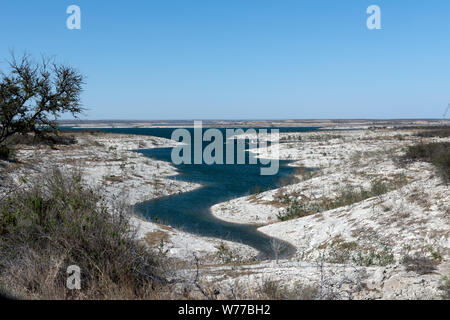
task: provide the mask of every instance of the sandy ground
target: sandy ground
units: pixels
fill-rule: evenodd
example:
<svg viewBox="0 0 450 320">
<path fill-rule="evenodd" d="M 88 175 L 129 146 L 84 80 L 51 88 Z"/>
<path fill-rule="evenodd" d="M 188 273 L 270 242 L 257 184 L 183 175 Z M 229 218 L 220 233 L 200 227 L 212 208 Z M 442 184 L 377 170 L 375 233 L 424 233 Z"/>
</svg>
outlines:
<svg viewBox="0 0 450 320">
<path fill-rule="evenodd" d="M 155 246 L 163 240 L 164 248 L 170 256 L 191 261 L 194 253 L 208 263 L 202 269 L 203 279 L 212 283 L 220 289 L 220 297 L 238 297 L 237 290 L 250 292 L 272 280 L 287 288 L 319 287 L 321 298 L 360 299 L 438 299 L 441 292 L 439 288 L 444 276 L 450 276 L 449 250 L 450 246 L 450 191 L 437 175 L 434 166 L 422 162 L 400 165 L 396 160 L 406 146 L 419 142 L 414 130 L 368 129 L 369 125 L 347 130 L 281 134 L 279 152 L 263 150 L 257 152 L 262 157 L 276 157 L 293 161 L 292 166 L 316 168 L 312 173 L 299 169 L 296 175 L 297 181 L 293 184 L 282 186 L 278 189 L 248 196 L 215 205 L 211 210 L 217 218 L 236 223 L 251 223 L 262 225 L 258 230 L 273 237 L 287 241 L 297 248 L 295 256 L 287 260 L 217 265 L 217 256 L 220 240 L 201 237 L 133 217 L 133 221 L 139 228 L 139 237 Z M 122 197 L 130 205 L 147 200 L 195 189 L 198 185 L 166 178 L 177 174 L 170 164 L 150 159 L 130 150 L 174 146 L 174 141 L 154 137 L 104 134 L 86 134 L 78 136 L 78 145 L 62 147 L 58 150 L 22 147 L 18 154 L 21 164 L 8 166 L 9 178 L 18 183 L 20 175 L 33 175 L 55 165 L 69 169 L 80 168 L 85 172 L 86 184 L 99 187 L 107 197 Z M 311 204 L 324 203 L 331 204 L 339 198 L 343 190 L 359 188 L 368 190 L 379 180 L 388 189 L 379 195 L 341 207 L 320 210 L 313 214 L 282 222 L 278 216 L 286 210 L 285 199 Z M 243 257 L 243 261 L 252 261 L 257 254 L 255 250 L 242 244 L 223 242 L 237 255 Z M 427 138 L 423 141 L 450 141 L 450 139 Z M 404 263 L 409 256 L 411 263 Z"/>
</svg>

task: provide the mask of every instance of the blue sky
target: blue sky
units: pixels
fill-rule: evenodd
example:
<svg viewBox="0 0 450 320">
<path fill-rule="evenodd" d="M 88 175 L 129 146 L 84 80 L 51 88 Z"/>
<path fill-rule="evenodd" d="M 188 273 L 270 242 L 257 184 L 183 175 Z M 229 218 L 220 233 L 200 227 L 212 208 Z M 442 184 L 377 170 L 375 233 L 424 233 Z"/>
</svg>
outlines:
<svg viewBox="0 0 450 320">
<path fill-rule="evenodd" d="M 143 1 L 63 0 L 2 0 L 0 4 L 0 58 L 7 58 L 12 48 L 17 54 L 26 50 L 34 55 L 56 55 L 57 60 L 74 66 L 87 76 L 83 102 L 87 110 L 84 119 L 288 119 L 337 118 L 440 118 L 450 100 L 450 1 L 352 0 L 341 1 L 261 0 L 147 0 Z M 82 30 L 66 29 L 66 8 L 72 4 L 79 5 L 82 15 Z M 368 30 L 366 26 L 366 8 L 373 3 L 381 8 L 381 30 Z"/>
</svg>

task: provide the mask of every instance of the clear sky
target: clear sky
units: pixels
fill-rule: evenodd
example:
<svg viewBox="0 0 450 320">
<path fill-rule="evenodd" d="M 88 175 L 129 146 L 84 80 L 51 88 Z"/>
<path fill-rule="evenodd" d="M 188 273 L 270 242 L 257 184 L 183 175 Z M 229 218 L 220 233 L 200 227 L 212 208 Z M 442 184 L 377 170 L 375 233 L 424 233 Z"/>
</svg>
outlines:
<svg viewBox="0 0 450 320">
<path fill-rule="evenodd" d="M 115 1 L 91 0 L 0 0 L 0 58 L 7 58 L 11 49 L 18 53 L 26 51 L 35 55 L 56 55 L 58 61 L 69 63 L 88 77 L 82 99 L 87 111 L 83 119 L 285 119 L 334 118 L 441 118 L 450 100 L 450 0 L 413 1 L 349 0 L 342 1 L 330 0 L 141 0 Z M 68 30 L 66 26 L 66 8 L 73 3 L 81 8 L 81 30 Z M 368 30 L 366 8 L 373 3 L 381 8 L 381 30 Z"/>
</svg>

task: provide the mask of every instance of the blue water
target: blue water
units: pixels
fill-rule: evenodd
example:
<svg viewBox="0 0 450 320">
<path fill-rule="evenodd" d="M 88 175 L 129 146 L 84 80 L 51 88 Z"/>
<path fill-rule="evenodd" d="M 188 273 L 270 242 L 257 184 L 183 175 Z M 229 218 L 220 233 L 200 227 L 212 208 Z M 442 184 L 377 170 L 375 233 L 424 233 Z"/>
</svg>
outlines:
<svg viewBox="0 0 450 320">
<path fill-rule="evenodd" d="M 195 234 L 240 242 L 256 248 L 260 253 L 259 258 L 265 259 L 274 257 L 270 244 L 272 239 L 256 230 L 258 226 L 253 225 L 229 223 L 215 218 L 210 211 L 211 206 L 235 198 L 241 197 L 253 193 L 277 188 L 289 182 L 293 175 L 294 168 L 287 166 L 288 161 L 280 161 L 280 168 L 278 174 L 273 176 L 264 176 L 260 175 L 261 164 L 253 165 L 248 164 L 248 155 L 246 164 L 222 165 L 189 165 L 183 164 L 175 166 L 179 174 L 168 178 L 201 184 L 203 186 L 195 190 L 141 203 L 135 206 L 135 211 L 144 218 L 174 227 Z M 111 129 L 94 129 L 106 132 L 146 135 L 170 138 L 173 128 L 113 128 Z M 171 162 L 171 148 L 157 148 L 136 151 L 150 158 L 164 161 Z M 276 128 L 283 132 L 302 132 L 318 130 L 314 127 L 301 127 L 297 128 Z M 285 248 L 279 257 L 288 257 L 296 251 L 293 247 L 285 242 Z M 188 129 L 192 133 L 194 129 Z"/>
</svg>

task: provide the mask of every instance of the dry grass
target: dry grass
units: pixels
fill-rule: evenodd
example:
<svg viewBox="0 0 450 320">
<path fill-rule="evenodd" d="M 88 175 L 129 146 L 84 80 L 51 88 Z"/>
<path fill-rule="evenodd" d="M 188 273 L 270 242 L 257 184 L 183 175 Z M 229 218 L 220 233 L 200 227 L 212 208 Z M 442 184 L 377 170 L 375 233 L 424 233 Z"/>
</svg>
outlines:
<svg viewBox="0 0 450 320">
<path fill-rule="evenodd" d="M 416 273 L 420 275 L 430 274 L 434 272 L 437 268 L 436 267 L 438 263 L 434 260 L 428 257 L 421 255 L 415 255 L 411 256 L 409 255 L 403 258 L 402 262 L 404 266 L 406 271 L 411 271 Z"/>
<path fill-rule="evenodd" d="M 170 238 L 170 235 L 166 232 L 161 230 L 157 230 L 157 231 L 150 232 L 146 234 L 145 239 L 146 243 L 151 246 L 156 246 L 160 244 L 162 242 L 168 242 Z"/>
<path fill-rule="evenodd" d="M 129 222 L 130 211 L 121 203 L 114 203 L 111 207 L 106 205 L 96 191 L 81 186 L 81 177 L 77 174 L 67 174 L 54 170 L 28 183 L 22 188 L 12 193 L 0 202 L 0 287 L 15 297 L 35 299 L 144 299 L 157 296 L 167 288 L 161 263 L 156 254 L 135 240 L 135 231 Z M 66 270 L 69 265 L 78 265 L 81 270 L 82 290 L 69 290 L 66 286 L 67 275 Z"/>
<path fill-rule="evenodd" d="M 338 195 L 333 198 L 321 197 L 317 199 L 307 199 L 305 196 L 302 202 L 298 200 L 299 194 L 297 191 L 290 194 L 276 194 L 276 201 L 280 202 L 284 207 L 284 209 L 280 210 L 277 216 L 280 221 L 284 221 L 307 216 L 318 213 L 354 204 L 373 197 L 378 197 L 388 192 L 396 189 L 406 184 L 406 180 L 395 178 L 393 181 L 373 180 L 371 186 L 368 190 L 361 188 L 356 188 L 351 185 L 344 186 L 338 191 Z"/>
</svg>

